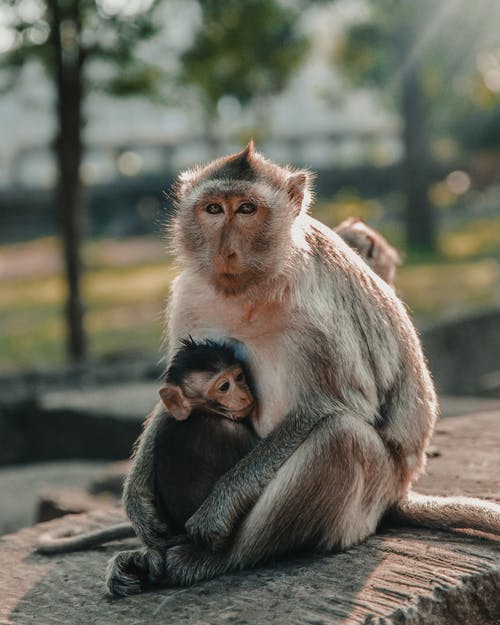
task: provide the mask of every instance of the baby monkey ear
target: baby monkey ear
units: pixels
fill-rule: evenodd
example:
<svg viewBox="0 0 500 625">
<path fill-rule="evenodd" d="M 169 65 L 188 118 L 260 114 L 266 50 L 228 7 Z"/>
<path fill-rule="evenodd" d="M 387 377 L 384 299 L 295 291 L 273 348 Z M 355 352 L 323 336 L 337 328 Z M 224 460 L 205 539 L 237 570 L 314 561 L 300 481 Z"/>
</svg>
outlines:
<svg viewBox="0 0 500 625">
<path fill-rule="evenodd" d="M 287 184 L 287 192 L 293 208 L 294 215 L 298 215 L 300 213 L 304 200 L 305 196 L 309 189 L 309 176 L 307 172 L 303 171 L 298 171 L 300 172 L 293 173 L 288 177 Z"/>
<path fill-rule="evenodd" d="M 192 409 L 191 403 L 184 395 L 180 387 L 173 384 L 166 384 L 159 389 L 160 398 L 167 409 L 175 419 L 180 421 L 185 420 L 190 416 Z"/>
</svg>

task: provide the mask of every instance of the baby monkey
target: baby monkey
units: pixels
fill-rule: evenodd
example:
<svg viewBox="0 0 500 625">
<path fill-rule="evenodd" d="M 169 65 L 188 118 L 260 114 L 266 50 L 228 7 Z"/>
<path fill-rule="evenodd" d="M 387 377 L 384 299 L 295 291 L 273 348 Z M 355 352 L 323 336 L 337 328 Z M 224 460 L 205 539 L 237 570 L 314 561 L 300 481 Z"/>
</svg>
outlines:
<svg viewBox="0 0 500 625">
<path fill-rule="evenodd" d="M 153 449 L 155 490 L 158 508 L 168 527 L 175 534 L 184 533 L 184 525 L 209 494 L 217 480 L 244 456 L 257 443 L 258 438 L 249 424 L 256 415 L 256 402 L 250 387 L 250 377 L 244 366 L 236 357 L 233 347 L 224 343 L 220 344 L 210 340 L 198 341 L 188 338 L 181 341 L 182 347 L 175 355 L 167 373 L 165 385 L 160 389 L 160 397 L 167 410 L 163 415 L 163 421 Z"/>
<path fill-rule="evenodd" d="M 190 337 L 181 341 L 181 346 L 175 354 L 167 372 L 164 385 L 158 391 L 165 407 L 152 452 L 154 460 L 154 490 L 157 508 L 172 537 L 184 533 L 184 524 L 207 497 L 217 480 L 244 456 L 259 441 L 251 426 L 251 420 L 256 417 L 257 405 L 252 392 L 250 376 L 243 363 L 235 356 L 236 346 L 211 340 L 195 341 Z M 130 523 L 123 523 L 96 531 L 75 535 L 64 532 L 48 532 L 40 537 L 37 551 L 43 553 L 61 553 L 91 548 L 112 540 L 134 537 L 135 533 Z"/>
</svg>

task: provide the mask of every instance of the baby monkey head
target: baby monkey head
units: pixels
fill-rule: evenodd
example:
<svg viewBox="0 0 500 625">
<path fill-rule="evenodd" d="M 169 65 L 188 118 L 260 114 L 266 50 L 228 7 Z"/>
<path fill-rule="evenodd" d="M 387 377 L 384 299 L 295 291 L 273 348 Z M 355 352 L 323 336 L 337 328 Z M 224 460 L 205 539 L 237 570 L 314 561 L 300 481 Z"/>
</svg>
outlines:
<svg viewBox="0 0 500 625">
<path fill-rule="evenodd" d="M 336 227 L 335 231 L 347 242 L 349 246 L 356 250 L 377 275 L 393 287 L 397 268 L 401 265 L 402 259 L 398 251 L 385 239 L 381 233 L 375 230 L 358 218 L 353 217 L 349 217 Z"/>
<path fill-rule="evenodd" d="M 159 391 L 162 402 L 176 420 L 185 420 L 196 412 L 203 414 L 213 414 L 237 421 L 249 416 L 255 406 L 254 398 L 250 390 L 243 364 L 237 360 L 231 347 L 227 345 L 208 340 L 198 341 L 189 338 L 181 340 L 181 347 L 175 354 L 166 375 L 165 385 Z"/>
<path fill-rule="evenodd" d="M 291 255 L 292 227 L 298 216 L 308 209 L 311 199 L 311 176 L 309 172 L 275 165 L 255 151 L 254 145 L 251 141 L 241 152 L 215 160 L 204 167 L 195 168 L 181 174 L 174 188 L 176 215 L 172 226 L 173 244 L 182 263 L 205 276 L 216 289 L 228 295 L 238 294 L 266 278 L 272 278 L 282 271 Z"/>
</svg>

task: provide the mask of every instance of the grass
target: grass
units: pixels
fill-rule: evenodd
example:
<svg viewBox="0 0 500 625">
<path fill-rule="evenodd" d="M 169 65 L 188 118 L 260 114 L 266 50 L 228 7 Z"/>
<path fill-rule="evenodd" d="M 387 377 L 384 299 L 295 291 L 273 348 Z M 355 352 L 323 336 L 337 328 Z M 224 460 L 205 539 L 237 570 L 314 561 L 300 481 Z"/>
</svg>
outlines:
<svg viewBox="0 0 500 625">
<path fill-rule="evenodd" d="M 154 352 L 159 350 L 162 328 L 161 317 L 170 282 L 175 274 L 173 264 L 165 259 L 132 267 L 102 267 L 90 269 L 83 280 L 83 292 L 86 308 L 85 322 L 89 337 L 91 355 L 101 357 L 117 351 L 141 349 Z M 64 361 L 65 328 L 63 317 L 63 304 L 65 296 L 65 284 L 61 277 L 53 275 L 37 276 L 0 281 L 0 371 L 33 367 L 44 368 Z"/>
<path fill-rule="evenodd" d="M 174 265 L 165 255 L 160 242 L 144 238 L 127 241 L 94 241 L 87 244 L 85 252 L 89 268 L 82 283 L 86 308 L 85 320 L 91 355 L 98 358 L 118 353 L 139 350 L 158 354 L 163 327 L 162 316 L 169 285 L 176 272 Z M 65 329 L 62 312 L 66 286 L 58 270 L 58 247 L 56 239 L 44 239 L 28 243 L 0 247 L 0 371 L 50 367 L 64 362 Z M 459 229 L 443 233 L 440 240 L 440 254 L 437 258 L 411 259 L 398 272 L 397 291 L 420 323 L 455 314 L 500 305 L 500 218 L 475 221 Z M 377 209 L 377 203 L 370 203 L 360 208 L 347 203 L 341 210 L 369 218 Z M 317 216 L 327 223 L 339 221 L 343 213 L 332 215 L 331 207 L 322 204 Z M 391 241 L 398 240 L 395 232 L 386 232 Z M 22 266 L 24 270 L 16 273 L 15 269 Z"/>
</svg>

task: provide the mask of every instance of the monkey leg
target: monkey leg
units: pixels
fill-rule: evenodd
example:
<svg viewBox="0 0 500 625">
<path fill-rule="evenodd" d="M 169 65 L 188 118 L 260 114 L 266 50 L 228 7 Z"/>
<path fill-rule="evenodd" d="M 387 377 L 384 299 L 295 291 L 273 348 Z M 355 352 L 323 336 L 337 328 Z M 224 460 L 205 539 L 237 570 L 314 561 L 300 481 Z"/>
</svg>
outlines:
<svg viewBox="0 0 500 625">
<path fill-rule="evenodd" d="M 281 467 L 240 527 L 227 551 L 214 553 L 190 543 L 173 547 L 166 552 L 165 561 L 166 583 L 173 585 L 188 585 L 232 571 L 251 567 L 262 562 L 307 549 L 322 552 L 348 548 L 374 533 L 384 510 L 400 496 L 401 478 L 381 439 L 372 427 L 354 417 L 344 416 L 324 420 L 316 426 L 304 442 Z"/>
<path fill-rule="evenodd" d="M 164 568 L 165 552 L 161 550 L 155 550 L 144 548 L 119 552 L 109 560 L 106 571 L 106 587 L 109 594 L 116 596 L 126 596 L 141 593 L 147 588 L 164 583 L 166 579 Z M 178 535 L 170 538 L 169 545 L 179 545 L 187 541 L 187 535 Z"/>
<path fill-rule="evenodd" d="M 155 552 L 145 548 L 117 553 L 108 563 L 106 577 L 106 586 L 109 593 L 116 596 L 125 596 L 142 592 L 149 585 L 154 584 L 157 579 L 161 579 L 163 575 L 163 555 L 159 552 Z"/>
</svg>

